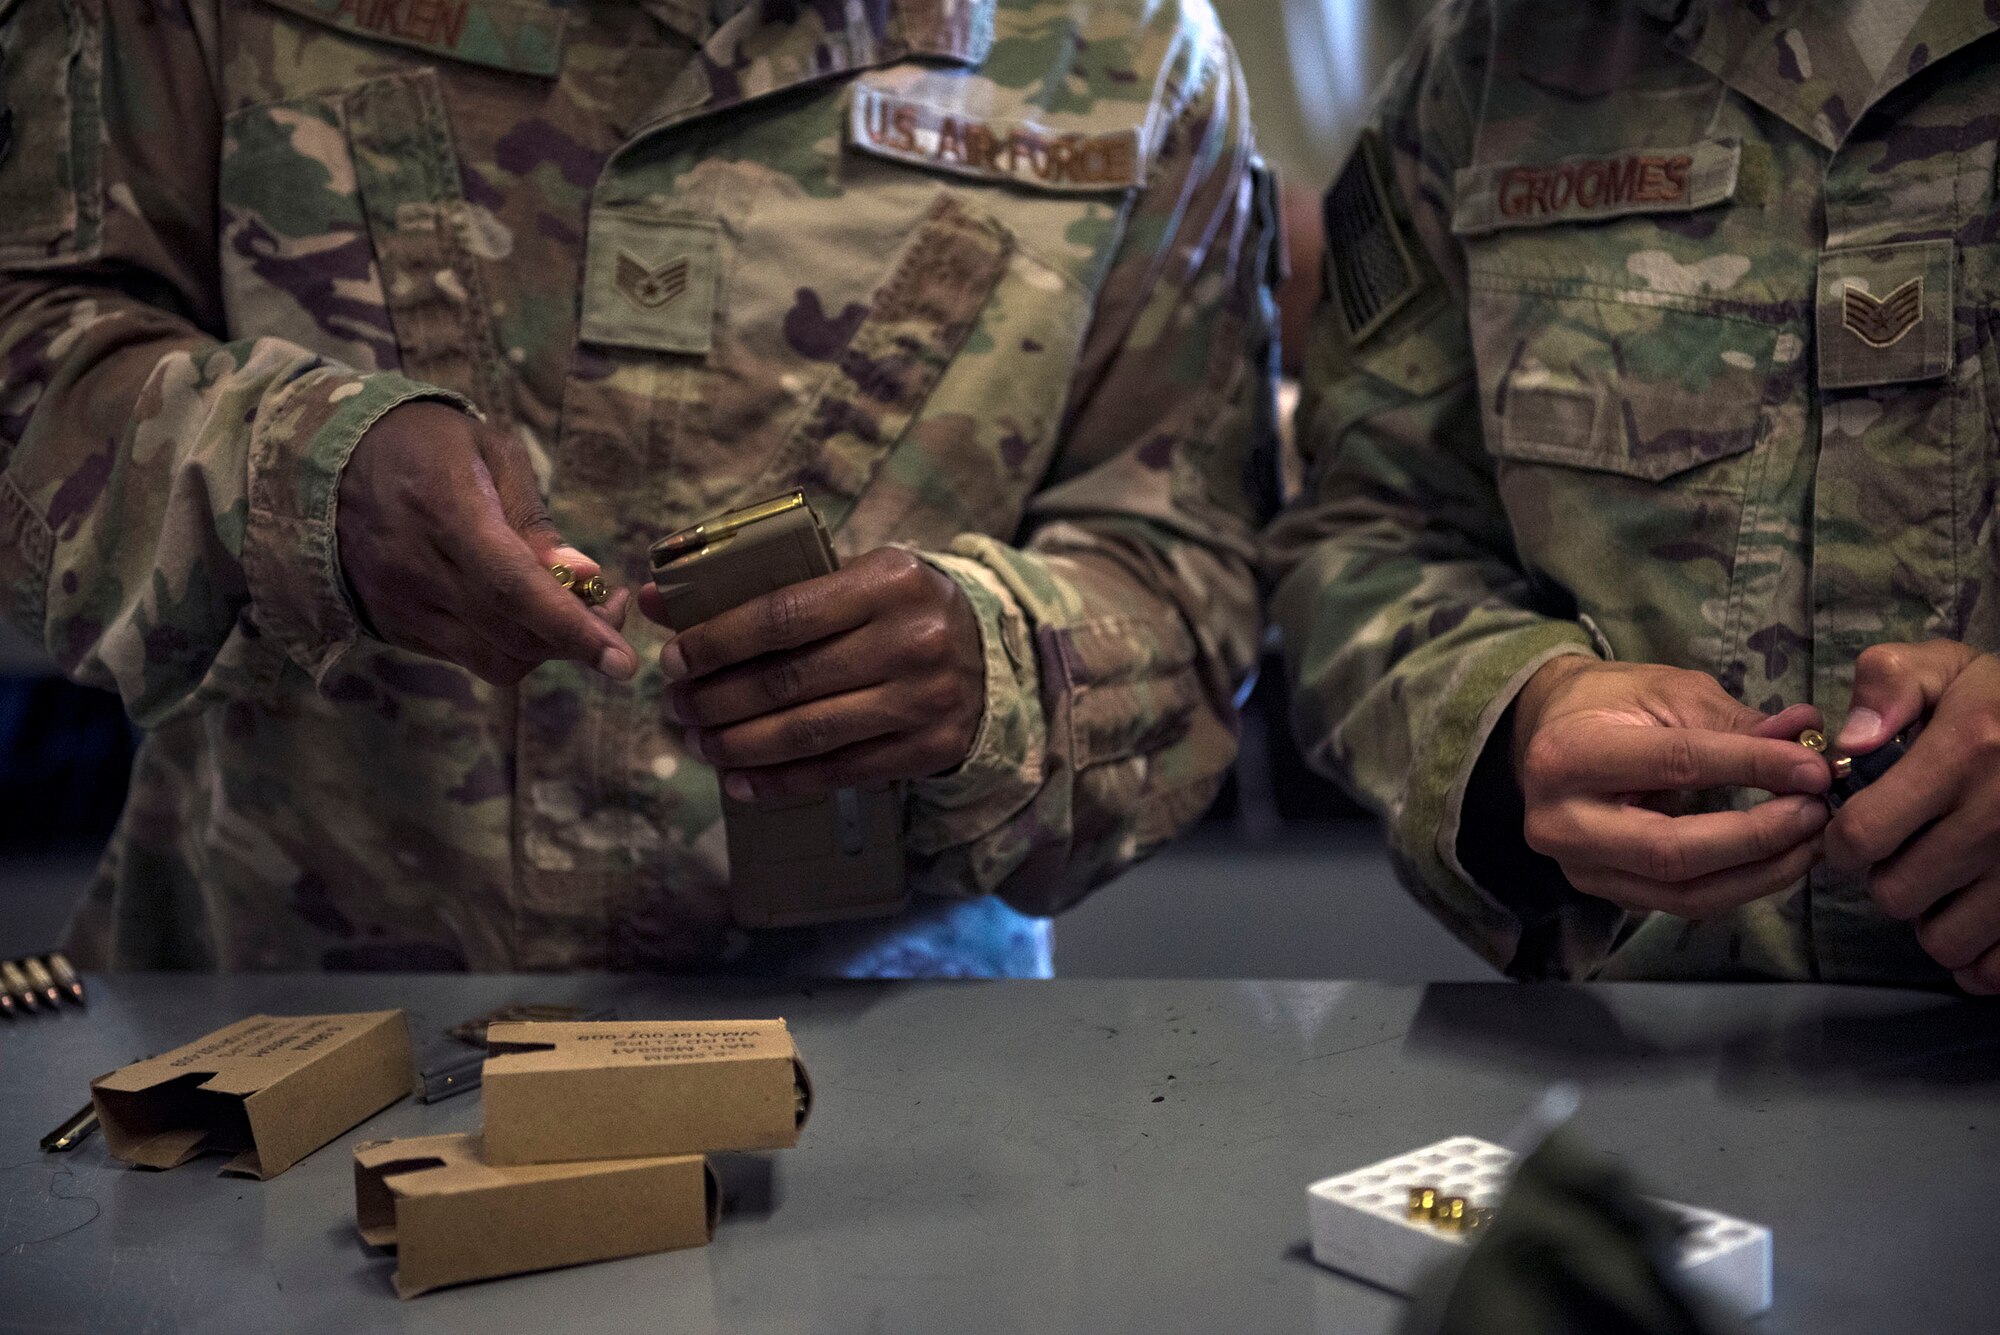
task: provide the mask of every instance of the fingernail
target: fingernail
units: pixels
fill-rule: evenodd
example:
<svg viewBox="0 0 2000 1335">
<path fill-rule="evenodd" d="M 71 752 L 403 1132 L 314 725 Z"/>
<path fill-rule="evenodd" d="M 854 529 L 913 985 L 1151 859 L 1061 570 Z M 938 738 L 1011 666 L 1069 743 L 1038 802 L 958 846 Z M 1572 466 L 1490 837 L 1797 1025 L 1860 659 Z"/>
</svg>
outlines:
<svg viewBox="0 0 2000 1335">
<path fill-rule="evenodd" d="M 1802 799 L 1796 815 L 1796 825 L 1804 832 L 1815 832 L 1823 828 L 1829 822 L 1830 814 L 1824 802 L 1815 798 Z"/>
<path fill-rule="evenodd" d="M 742 775 L 732 775 L 725 780 L 724 789 L 731 798 L 741 802 L 748 802 L 754 800 L 754 790 L 750 781 Z"/>
<path fill-rule="evenodd" d="M 596 566 L 596 562 L 578 549 L 567 545 L 561 545 L 552 549 L 551 554 L 555 560 L 574 567 L 581 563 Z"/>
<path fill-rule="evenodd" d="M 660 659 L 661 671 L 667 682 L 672 683 L 683 679 L 688 675 L 685 660 L 676 640 L 667 644 L 661 652 Z"/>
<path fill-rule="evenodd" d="M 705 761 L 709 758 L 704 750 L 704 737 L 701 728 L 690 727 L 684 730 L 683 736 L 686 747 L 696 755 Z"/>
<path fill-rule="evenodd" d="M 1876 711 L 1863 707 L 1857 707 L 1849 713 L 1834 744 L 1844 749 L 1872 744 L 1882 725 L 1882 718 Z"/>
<path fill-rule="evenodd" d="M 601 674 L 618 681 L 628 681 L 635 675 L 637 663 L 630 651 L 622 647 L 616 646 L 604 649 L 597 661 L 597 669 Z"/>
<path fill-rule="evenodd" d="M 670 691 L 663 696 L 663 702 L 665 711 L 670 720 L 677 724 L 687 725 L 688 720 L 684 714 L 679 698 L 678 692 Z"/>
<path fill-rule="evenodd" d="M 1792 785 L 1802 788 L 1811 788 L 1829 777 L 1828 767 L 1825 761 L 1816 756 L 1796 763 L 1791 777 Z"/>
</svg>

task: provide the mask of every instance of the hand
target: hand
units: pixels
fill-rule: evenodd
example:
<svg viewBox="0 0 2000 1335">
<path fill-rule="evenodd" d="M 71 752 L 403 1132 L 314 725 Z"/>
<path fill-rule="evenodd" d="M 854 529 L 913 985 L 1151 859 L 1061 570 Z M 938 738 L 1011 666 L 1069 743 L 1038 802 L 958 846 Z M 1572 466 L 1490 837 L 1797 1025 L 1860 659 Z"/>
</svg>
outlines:
<svg viewBox="0 0 2000 1335">
<path fill-rule="evenodd" d="M 689 747 L 723 772 L 724 789 L 739 801 L 771 800 L 935 775 L 964 762 L 984 711 L 984 654 L 976 615 L 954 580 L 906 551 L 884 548 L 867 553 L 836 573 L 802 582 L 742 604 L 682 633 L 662 650 L 660 664 L 670 684 L 667 711 L 686 729 Z M 658 622 L 663 612 L 657 592 L 647 585 L 640 593 L 641 610 Z"/>
<path fill-rule="evenodd" d="M 548 567 L 568 563 L 581 579 L 600 573 L 599 565 L 563 544 L 543 505 L 524 449 L 518 441 L 443 403 L 418 401 L 390 409 L 361 437 L 340 479 L 336 528 L 341 563 L 364 615 L 384 642 L 451 662 L 496 685 L 512 685 L 545 660 L 577 660 L 618 681 L 634 676 L 638 658 L 618 633 L 630 596 L 621 589 L 595 610 L 557 583 Z"/>
<path fill-rule="evenodd" d="M 1574 888 L 1634 911 L 1663 911 L 1688 919 L 1706 918 L 1783 890 L 1805 876 L 1820 856 L 1820 834 L 1829 817 L 1821 798 L 1832 777 L 1824 759 L 1797 744 L 1797 733 L 1820 724 L 1818 710 L 1801 704 L 1769 717 L 1736 702 L 1707 674 L 1659 666 L 1618 664 L 1570 656 L 1552 660 L 1533 676 L 1514 704 L 1513 759 L 1525 806 L 1524 832 L 1529 846 L 1555 859 Z M 1724 786 L 1750 787 L 1782 795 L 1752 809 L 1674 816 L 1644 803 L 1647 797 Z"/>
<path fill-rule="evenodd" d="M 1866 754 L 1925 716 L 1930 718 L 1903 758 L 1843 806 L 1827 832 L 1828 864 L 1850 872 L 1868 868 L 1870 895 L 1889 917 L 1917 921 L 1918 942 L 1971 993 L 2000 993 L 2000 660 L 1951 641 L 1873 646 L 1858 657 L 1851 709 L 1834 747 L 1849 754 Z"/>
</svg>

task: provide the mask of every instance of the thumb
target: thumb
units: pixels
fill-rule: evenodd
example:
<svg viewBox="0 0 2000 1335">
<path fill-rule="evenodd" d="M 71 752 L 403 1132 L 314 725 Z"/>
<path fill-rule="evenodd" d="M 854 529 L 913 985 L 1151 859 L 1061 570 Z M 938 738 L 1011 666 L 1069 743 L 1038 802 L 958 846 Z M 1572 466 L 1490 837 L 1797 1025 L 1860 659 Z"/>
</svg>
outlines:
<svg viewBox="0 0 2000 1335">
<path fill-rule="evenodd" d="M 1688 689 L 1678 692 L 1672 708 L 1674 726 L 1744 735 L 1757 735 L 1758 729 L 1770 725 L 1768 716 L 1743 704 L 1728 693 L 1714 678 L 1702 673 L 1677 673 L 1677 682 L 1685 682 Z"/>
<path fill-rule="evenodd" d="M 567 542 L 556 525 L 543 500 L 526 447 L 520 440 L 481 424 L 476 432 L 479 454 L 496 493 L 505 522 L 519 536 L 542 567 L 566 566 L 575 584 L 602 575 L 602 565 Z M 603 617 L 615 626 L 622 621 L 623 601 Z"/>
<path fill-rule="evenodd" d="M 628 680 L 637 672 L 637 657 L 612 623 L 622 619 L 623 600 L 607 605 L 614 616 L 598 615 L 557 583 L 549 568 L 558 563 L 568 565 L 579 580 L 599 573 L 599 565 L 563 542 L 542 500 L 522 444 L 481 424 L 476 433 L 479 461 L 500 521 L 482 535 L 482 564 L 506 590 L 507 619 L 540 641 L 552 655 L 584 663 L 616 681 Z"/>
<path fill-rule="evenodd" d="M 1976 655 L 1968 648 L 1945 640 L 1920 645 L 1894 644 L 1872 646 L 1857 657 L 1850 708 L 1835 743 L 1841 751 L 1864 755 L 1913 724 L 1935 705 L 1958 672 Z"/>
<path fill-rule="evenodd" d="M 1784 740 L 1795 740 L 1806 730 L 1824 730 L 1823 713 L 1814 705 L 1801 703 L 1792 705 L 1773 715 L 1759 716 L 1758 721 L 1748 730 L 1751 736 Z"/>
</svg>

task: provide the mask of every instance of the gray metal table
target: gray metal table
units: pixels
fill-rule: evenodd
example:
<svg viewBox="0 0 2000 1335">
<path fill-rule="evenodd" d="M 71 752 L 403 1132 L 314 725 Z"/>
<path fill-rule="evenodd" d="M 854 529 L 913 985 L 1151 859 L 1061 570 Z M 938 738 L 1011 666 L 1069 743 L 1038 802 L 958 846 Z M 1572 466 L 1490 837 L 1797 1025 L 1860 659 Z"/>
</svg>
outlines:
<svg viewBox="0 0 2000 1335">
<path fill-rule="evenodd" d="M 1455 1133 L 1501 1136 L 1548 1081 L 1573 1078 L 1585 1088 L 1579 1128 L 1663 1193 L 1774 1227 L 1778 1305 L 1761 1329 L 1793 1332 L 2000 1331 L 2000 1008 L 1913 994 L 1799 987 L 1438 985 L 1422 988 L 1333 983 L 1095 982 L 790 986 L 616 978 L 134 976 L 93 979 L 90 1010 L 0 1026 L 0 1331 L 709 1331 L 1366 1332 L 1393 1328 L 1396 1300 L 1311 1265 L 1305 1250 L 1306 1182 Z M 730 1208 L 711 1247 L 468 1286 L 398 1303 L 389 1290 L 390 1259 L 364 1252 L 353 1233 L 350 1149 L 356 1140 L 476 1128 L 479 1100 L 399 1104 L 269 1183 L 218 1177 L 219 1158 L 153 1174 L 107 1162 L 100 1137 L 68 1157 L 40 1155 L 35 1139 L 77 1106 L 90 1076 L 246 1015 L 406 1007 L 427 1031 L 516 999 L 609 1002 L 630 1017 L 788 1016 L 816 1078 L 816 1109 L 799 1150 L 729 1163 Z"/>
</svg>

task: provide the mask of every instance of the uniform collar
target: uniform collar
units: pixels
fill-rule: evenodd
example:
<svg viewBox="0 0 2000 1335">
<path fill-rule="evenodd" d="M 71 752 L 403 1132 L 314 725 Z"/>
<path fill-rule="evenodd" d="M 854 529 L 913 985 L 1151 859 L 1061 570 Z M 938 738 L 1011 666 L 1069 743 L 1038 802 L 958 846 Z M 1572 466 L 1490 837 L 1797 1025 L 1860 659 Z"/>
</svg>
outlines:
<svg viewBox="0 0 2000 1335">
<path fill-rule="evenodd" d="M 715 26 L 706 0 L 637 0 L 638 5 L 653 17 L 658 24 L 694 45 L 702 43 Z"/>
<path fill-rule="evenodd" d="M 1982 0 L 1932 0 L 1878 82 L 1841 25 L 1814 22 L 1812 7 L 1804 0 L 1681 0 L 1685 8 L 1670 40 L 1676 49 L 1732 88 L 1831 150 L 1838 150 L 1855 122 L 1879 100 L 1932 65 L 2000 28 L 2000 10 Z M 1680 7 L 1667 0 L 1643 0 L 1649 10 Z"/>
<path fill-rule="evenodd" d="M 912 57 L 974 67 L 984 61 L 992 45 L 995 0 L 744 0 L 735 13 L 710 32 L 697 56 L 644 116 L 634 141 L 672 126 L 797 87 Z"/>
</svg>

